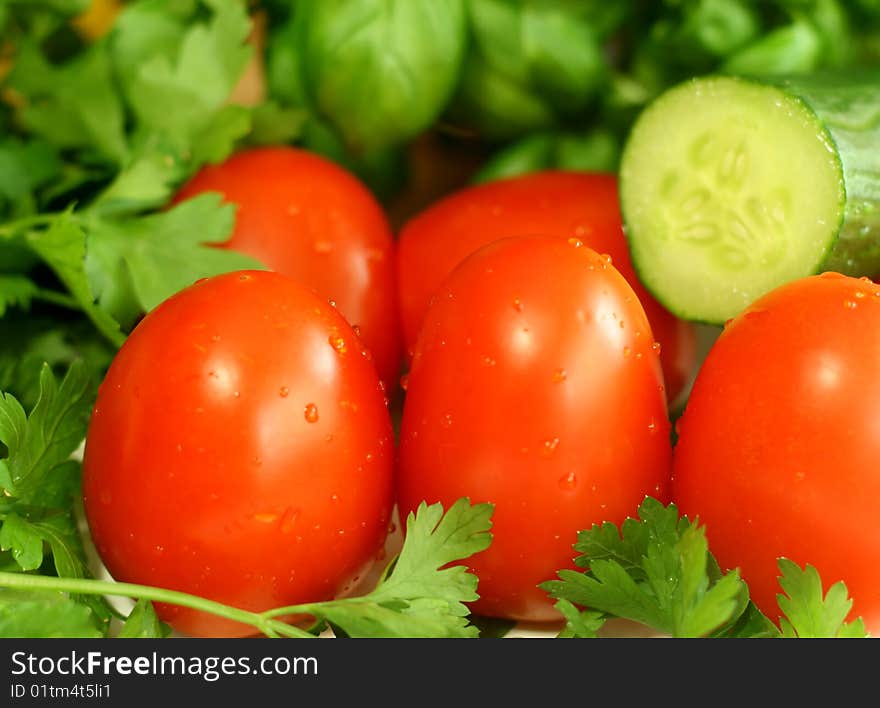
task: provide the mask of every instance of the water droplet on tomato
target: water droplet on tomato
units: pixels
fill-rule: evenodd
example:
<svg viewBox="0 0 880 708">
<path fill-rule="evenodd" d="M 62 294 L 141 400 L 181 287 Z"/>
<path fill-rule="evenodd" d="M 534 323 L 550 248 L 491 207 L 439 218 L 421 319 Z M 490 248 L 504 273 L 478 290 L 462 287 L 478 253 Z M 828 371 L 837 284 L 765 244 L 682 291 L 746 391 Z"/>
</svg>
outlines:
<svg viewBox="0 0 880 708">
<path fill-rule="evenodd" d="M 325 240 L 316 240 L 312 245 L 314 251 L 319 254 L 326 254 L 332 252 L 334 247 L 332 242 Z"/>
<path fill-rule="evenodd" d="M 337 306 L 337 305 L 336 301 L 332 299 L 328 299 L 328 303 L 331 307 L 335 309 Z"/>
<path fill-rule="evenodd" d="M 567 241 L 569 245 L 570 245 L 576 248 L 579 248 L 583 246 L 583 243 L 580 239 L 576 238 L 569 238 Z M 577 234 L 577 229 L 576 232 Z"/>
<path fill-rule="evenodd" d="M 656 341 L 654 342 L 653 342 L 651 346 L 652 350 L 655 354 L 660 355 L 662 347 L 660 342 Z"/>
<path fill-rule="evenodd" d="M 655 421 L 651 420 L 648 425 L 648 430 L 651 434 L 655 434 L 657 431 L 657 425 Z"/>
<path fill-rule="evenodd" d="M 491 357 L 485 355 L 482 359 L 483 364 L 486 366 L 490 367 L 494 367 L 496 364 L 496 360 Z"/>
<path fill-rule="evenodd" d="M 629 358 L 632 354 L 632 350 L 629 346 L 625 346 L 623 349 L 623 355 L 625 358 Z"/>
<path fill-rule="evenodd" d="M 409 377 L 407 374 L 405 374 L 401 376 L 400 381 L 400 386 L 403 391 L 406 391 L 408 387 Z"/>
<path fill-rule="evenodd" d="M 576 487 L 577 483 L 577 478 L 575 472 L 570 472 L 565 475 L 559 478 L 558 483 L 559 487 L 564 490 L 572 490 Z"/>
<path fill-rule="evenodd" d="M 333 349 L 340 354 L 344 354 L 347 350 L 347 346 L 345 341 L 343 337 L 337 334 L 334 334 L 330 336 L 328 341 Z"/>
<path fill-rule="evenodd" d="M 863 299 L 866 295 L 867 294 L 863 291 L 856 291 L 853 296 L 857 299 Z"/>
<path fill-rule="evenodd" d="M 442 419 L 442 423 L 444 427 L 449 428 L 453 425 L 453 417 L 451 413 L 446 413 Z"/>
<path fill-rule="evenodd" d="M 559 437 L 555 437 L 550 439 L 544 440 L 542 453 L 543 452 L 544 456 L 551 456 L 555 451 L 559 443 Z"/>
<path fill-rule="evenodd" d="M 275 522 L 278 518 L 278 514 L 273 512 L 258 512 L 253 515 L 253 520 L 263 524 L 269 524 Z"/>
<path fill-rule="evenodd" d="M 513 302 L 513 306 L 516 311 L 521 312 L 523 311 L 523 305 L 520 299 L 518 298 L 514 298 Z"/>
<path fill-rule="evenodd" d="M 289 389 L 287 386 L 283 386 L 279 389 L 279 393 L 280 397 L 285 398 L 289 395 Z"/>
<path fill-rule="evenodd" d="M 310 403 L 305 406 L 304 413 L 305 420 L 309 423 L 313 423 L 317 422 L 318 418 L 318 411 L 317 407 L 314 403 Z"/>
<path fill-rule="evenodd" d="M 855 309 L 857 308 L 857 304 L 855 301 L 851 300 L 845 300 L 844 303 L 845 308 L 850 309 Z"/>
</svg>

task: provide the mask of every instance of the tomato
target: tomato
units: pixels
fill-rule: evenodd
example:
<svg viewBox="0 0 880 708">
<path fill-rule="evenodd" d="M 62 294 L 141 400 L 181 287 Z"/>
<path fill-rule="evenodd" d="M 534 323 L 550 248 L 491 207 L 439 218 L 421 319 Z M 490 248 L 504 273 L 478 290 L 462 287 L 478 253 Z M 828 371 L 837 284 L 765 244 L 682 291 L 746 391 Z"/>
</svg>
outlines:
<svg viewBox="0 0 880 708">
<path fill-rule="evenodd" d="M 83 473 L 85 511 L 99 555 L 114 579 L 176 589 L 254 611 L 333 597 L 355 580 L 382 549 L 393 502 L 393 442 L 390 418 L 374 367 L 362 354 L 357 336 L 339 313 L 310 290 L 273 272 L 240 272 L 204 280 L 170 298 L 145 317 L 118 352 L 99 391 L 86 442 Z M 251 628 L 188 609 L 158 605 L 159 616 L 184 634 L 199 636 L 235 636 L 254 632 Z"/>
<path fill-rule="evenodd" d="M 287 146 L 256 148 L 237 153 L 221 164 L 203 168 L 176 196 L 176 202 L 209 191 L 220 192 L 237 207 L 235 228 L 225 246 L 256 258 L 272 269 L 302 282 L 333 301 L 349 322 L 357 327 L 386 386 L 396 386 L 400 372 L 401 348 L 397 310 L 393 234 L 380 204 L 357 178 L 335 163 L 308 151 Z"/>
<path fill-rule="evenodd" d="M 399 449 L 398 504 L 402 518 L 423 500 L 449 505 L 462 496 L 495 503 L 492 546 L 469 560 L 479 579 L 480 600 L 472 607 L 477 614 L 540 621 L 559 617 L 538 583 L 555 578 L 557 569 L 571 567 L 577 531 L 606 520 L 618 523 L 634 513 L 646 494 L 666 499 L 671 460 L 669 423 L 660 367 L 649 324 L 631 287 L 606 259 L 575 241 L 525 237 L 495 241 L 461 262 L 437 292 L 416 345 L 404 403 Z"/>
<path fill-rule="evenodd" d="M 646 312 L 655 336 L 662 348 L 661 359 L 669 402 L 674 402 L 690 381 L 696 362 L 696 337 L 693 325 L 675 317 L 661 306 L 641 285 L 632 266 L 621 222 L 616 176 L 609 174 L 548 171 L 493 182 L 464 189 L 440 201 L 406 223 L 400 234 L 397 254 L 398 266 L 398 287 L 403 334 L 407 351 L 412 351 L 430 299 L 445 277 L 462 259 L 481 246 L 503 237 L 543 235 L 577 239 L 596 251 L 610 255 L 616 269 L 621 272 L 635 291 Z"/>
<path fill-rule="evenodd" d="M 680 435 L 674 455 L 674 496 L 682 512 L 705 523 L 709 546 L 723 568 L 740 568 L 758 608 L 775 619 L 779 613 L 775 596 L 779 592 L 777 558 L 784 555 L 801 565 L 814 564 L 826 586 L 843 579 L 854 599 L 853 614 L 863 616 L 871 633 L 880 632 L 880 536 L 877 532 L 876 498 L 880 498 L 880 424 L 875 403 L 880 397 L 880 288 L 871 283 L 829 273 L 795 281 L 765 295 L 727 325 L 709 353 L 697 377 L 680 425 Z"/>
</svg>

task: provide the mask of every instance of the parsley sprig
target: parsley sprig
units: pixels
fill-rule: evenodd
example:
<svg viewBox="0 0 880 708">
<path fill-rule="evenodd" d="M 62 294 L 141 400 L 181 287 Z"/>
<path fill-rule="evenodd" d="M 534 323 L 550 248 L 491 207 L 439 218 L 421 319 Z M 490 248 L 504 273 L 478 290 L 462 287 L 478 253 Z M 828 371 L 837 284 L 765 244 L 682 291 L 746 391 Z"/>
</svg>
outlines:
<svg viewBox="0 0 880 708">
<path fill-rule="evenodd" d="M 803 569 L 787 558 L 779 559 L 780 585 L 785 594 L 777 596 L 782 616 L 778 627 L 749 600 L 748 587 L 737 570 L 723 572 L 709 550 L 704 527 L 681 515 L 674 504 L 665 505 L 648 496 L 639 507 L 638 518 L 628 518 L 619 528 L 608 521 L 579 533 L 574 549 L 580 553 L 574 561 L 583 571 L 559 570 L 559 579 L 543 583 L 541 587 L 557 600 L 557 606 L 567 622 L 561 637 L 598 637 L 607 618 L 625 618 L 672 637 L 866 637 L 862 619 L 845 622 L 852 607 L 844 582 L 835 583 L 824 596 L 818 572 L 809 564 Z"/>
<path fill-rule="evenodd" d="M 401 551 L 389 564 L 374 590 L 363 596 L 283 607 L 260 613 L 235 608 L 200 597 L 162 588 L 89 579 L 52 577 L 0 571 L 0 620 L 0 636 L 34 636 L 33 632 L 47 632 L 41 618 L 49 612 L 67 636 L 96 636 L 90 619 L 80 606 L 65 599 L 64 593 L 94 596 L 120 596 L 140 599 L 124 626 L 122 636 L 161 636 L 168 631 L 156 618 L 146 601 L 164 602 L 203 611 L 253 626 L 255 631 L 271 637 L 311 637 L 328 624 L 340 635 L 354 637 L 477 637 L 478 629 L 469 623 L 464 603 L 477 599 L 477 578 L 463 566 L 443 567 L 448 563 L 466 558 L 489 546 L 492 508 L 489 504 L 471 505 L 467 499 L 460 499 L 445 512 L 440 504 L 422 504 L 415 513 L 408 516 L 406 537 Z M 309 614 L 317 620 L 312 631 L 287 623 L 282 616 Z M 8 607 L 13 601 L 15 612 Z M 32 633 L 18 634 L 26 629 Z"/>
</svg>

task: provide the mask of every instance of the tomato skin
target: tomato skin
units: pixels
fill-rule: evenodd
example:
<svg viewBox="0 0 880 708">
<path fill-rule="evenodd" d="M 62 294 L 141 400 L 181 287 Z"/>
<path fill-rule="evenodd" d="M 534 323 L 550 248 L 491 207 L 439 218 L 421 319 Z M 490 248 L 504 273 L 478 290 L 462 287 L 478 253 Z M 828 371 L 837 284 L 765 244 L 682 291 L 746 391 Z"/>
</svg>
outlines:
<svg viewBox="0 0 880 708">
<path fill-rule="evenodd" d="M 696 333 L 693 325 L 674 316 L 659 304 L 642 286 L 631 263 L 623 229 L 619 205 L 616 176 L 609 174 L 557 171 L 545 171 L 466 188 L 438 202 L 405 224 L 400 234 L 397 251 L 398 292 L 404 341 L 410 356 L 431 297 L 447 274 L 465 257 L 482 246 L 501 238 L 517 236 L 553 236 L 566 239 L 576 238 L 594 250 L 611 256 L 615 267 L 634 289 L 647 314 L 656 339 L 662 347 L 661 356 L 668 401 L 674 402 L 689 383 L 696 364 Z"/>
<path fill-rule="evenodd" d="M 398 384 L 402 350 L 397 306 L 393 234 L 380 204 L 355 176 L 331 161 L 306 150 L 285 146 L 244 149 L 220 164 L 204 167 L 177 193 L 176 202 L 210 191 L 222 193 L 227 201 L 237 205 L 234 234 L 223 245 L 256 258 L 271 269 L 294 278 L 336 303 L 339 310 L 358 330 L 372 356 L 381 379 L 389 388 Z"/>
<path fill-rule="evenodd" d="M 764 296 L 726 326 L 701 368 L 680 424 L 680 436 L 674 453 L 674 497 L 682 512 L 705 523 L 709 546 L 723 568 L 739 567 L 756 604 L 768 617 L 778 618 L 778 556 L 816 566 L 826 588 L 843 579 L 854 601 L 852 616 L 863 616 L 871 633 L 880 632 L 880 536 L 877 532 L 876 498 L 880 498 L 880 433 L 876 403 L 880 395 L 880 288 L 869 282 L 828 274 L 795 281 Z"/>
<path fill-rule="evenodd" d="M 634 514 L 647 493 L 663 500 L 668 496 L 671 456 L 668 419 L 661 372 L 648 321 L 631 288 L 617 271 L 592 250 L 549 237 L 505 239 L 488 245 L 462 262 L 442 285 L 427 313 L 408 378 L 399 446 L 398 505 L 402 519 L 423 500 L 449 505 L 462 496 L 495 504 L 492 547 L 466 561 L 480 578 L 475 613 L 531 621 L 558 619 L 550 599 L 536 584 L 556 577 L 556 570 L 573 566 L 575 533 L 605 519 L 617 523 Z"/>
<path fill-rule="evenodd" d="M 340 314 L 311 291 L 280 274 L 254 271 L 228 274 L 204 280 L 178 293 L 146 316 L 118 352 L 99 391 L 85 446 L 83 476 L 85 511 L 99 555 L 115 579 L 177 589 L 254 611 L 332 597 L 341 591 L 372 562 L 384 542 L 393 502 L 393 443 L 390 416 L 373 366 L 362 354 L 358 338 Z M 158 605 L 160 617 L 185 634 L 196 636 L 241 636 L 255 629 L 188 609 Z"/>
</svg>

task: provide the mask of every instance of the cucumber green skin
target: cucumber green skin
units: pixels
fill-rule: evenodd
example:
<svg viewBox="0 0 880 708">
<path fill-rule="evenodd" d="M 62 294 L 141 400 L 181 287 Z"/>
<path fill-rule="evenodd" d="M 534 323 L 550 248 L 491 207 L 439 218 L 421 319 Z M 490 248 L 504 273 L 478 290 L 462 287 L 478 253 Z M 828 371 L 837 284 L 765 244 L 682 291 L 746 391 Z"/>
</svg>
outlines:
<svg viewBox="0 0 880 708">
<path fill-rule="evenodd" d="M 858 72 L 831 72 L 809 76 L 775 77 L 768 79 L 730 77 L 742 82 L 775 87 L 803 105 L 815 118 L 818 131 L 835 152 L 834 158 L 840 165 L 843 176 L 845 197 L 838 214 L 829 214 L 829 219 L 837 225 L 825 256 L 816 264 L 805 266 L 803 277 L 827 271 L 836 271 L 847 275 L 875 277 L 880 273 L 880 70 Z M 653 288 L 646 284 L 656 298 L 674 314 L 684 319 L 714 325 L 723 323 L 708 320 L 670 302 Z M 642 281 L 642 271 L 651 267 L 651 263 L 642 263 L 633 253 L 633 266 Z"/>
<path fill-rule="evenodd" d="M 880 70 L 857 75 L 836 73 L 806 77 L 799 77 L 773 82 L 779 88 L 797 97 L 814 112 L 831 138 L 843 169 L 846 197 L 842 223 L 828 256 L 819 271 L 837 271 L 848 275 L 876 277 L 880 272 Z"/>
</svg>

